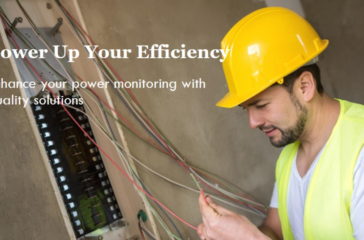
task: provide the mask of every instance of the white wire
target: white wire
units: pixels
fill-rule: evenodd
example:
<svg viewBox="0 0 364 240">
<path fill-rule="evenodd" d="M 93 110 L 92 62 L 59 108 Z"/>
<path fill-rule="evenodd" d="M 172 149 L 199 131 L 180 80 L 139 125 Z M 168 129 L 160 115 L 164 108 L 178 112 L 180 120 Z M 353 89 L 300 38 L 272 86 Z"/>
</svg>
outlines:
<svg viewBox="0 0 364 240">
<path fill-rule="evenodd" d="M 33 31 L 36 35 L 50 51 L 55 58 L 61 66 L 62 68 L 66 73 L 68 77 L 68 79 L 73 79 L 69 74 L 67 70 L 65 69 L 63 65 L 59 60 L 60 59 L 56 58 L 53 52 L 50 48 L 42 38 L 35 30 L 36 29 L 32 28 Z M 171 233 L 171 231 L 168 226 L 163 220 L 160 216 L 153 208 L 149 203 L 151 209 L 153 213 L 159 220 L 164 226 L 164 228 L 168 230 L 167 233 L 171 238 L 173 240 L 175 239 Z M 126 167 L 123 161 L 121 161 L 129 176 L 131 176 L 130 169 Z M 89 117 L 87 114 L 79 109 L 73 107 L 68 105 L 64 105 L 67 107 L 73 108 L 78 111 L 82 112 L 84 114 Z M 114 144 L 116 148 L 118 151 L 119 155 L 123 156 L 123 153 L 119 150 L 115 144 Z M 97 119 L 93 112 L 92 111 L 87 104 L 86 105 L 95 118 L 96 119 Z M 134 185 L 133 185 L 136 190 L 140 193 L 141 191 Z M 82 97 L 81 93 L 76 89 L 76 92 Z M 142 198 L 143 198 L 148 201 L 143 193 Z M 89 119 L 95 124 L 94 119 L 93 121 L 90 117 Z M 125 157 L 122 157 L 123 160 L 126 161 Z M 58 74 L 63 76 L 64 77 L 61 73 L 58 72 Z M 105 134 L 102 130 L 101 132 Z M 92 97 L 91 98 L 96 102 Z M 101 112 L 101 108 L 99 108 L 100 110 Z M 112 140 L 108 138 L 110 141 Z M 122 147 L 119 145 L 118 143 L 119 147 Z M 97 123 L 96 126 L 98 126 Z"/>
<path fill-rule="evenodd" d="M 125 165 L 129 165 L 128 161 L 121 150 L 116 146 L 115 142 L 118 144 L 119 147 L 121 147 L 119 143 L 115 140 L 115 141 L 116 142 L 112 141 L 103 130 L 102 132 L 101 128 L 96 124 L 98 123 L 94 122 L 90 117 L 90 119 L 108 139 L 112 142 L 116 149 L 119 155 L 123 161 L 121 161 L 123 165 L 129 176 L 129 177 L 134 178 L 134 177 L 131 172 L 130 168 L 129 168 Z M 159 214 L 154 210 L 150 203 L 149 204 L 151 210 L 155 216 L 159 218 L 159 219 L 164 225 L 164 227 L 171 231 L 168 226 L 163 220 Z M 149 202 L 145 194 L 133 184 L 134 189 L 138 192 L 140 196 L 144 201 L 145 202 Z M 105 116 L 103 111 L 100 105 L 99 109 L 101 113 L 104 118 L 105 123 L 106 121 Z M 97 106 L 99 106 L 95 99 L 92 96 L 91 98 Z M 174 238 L 167 230 L 167 234 L 172 238 L 170 239 L 174 240 Z M 85 112 L 81 112 L 84 114 L 89 118 Z M 98 118 L 94 115 L 92 116 L 96 119 Z M 92 112 L 91 108 L 90 111 Z M 100 126 L 102 125 L 100 124 L 99 124 Z M 126 153 L 125 149 L 124 150 Z"/>
<path fill-rule="evenodd" d="M 90 97 L 92 101 L 96 104 L 97 107 L 98 105 L 98 110 L 100 111 L 101 115 L 102 116 L 105 123 L 107 122 L 106 118 L 103 111 L 99 105 L 93 97 Z M 129 168 L 125 165 L 124 161 L 121 161 L 125 170 L 126 170 L 129 176 L 132 176 L 132 173 L 131 173 Z M 121 159 L 124 158 L 121 154 L 124 154 L 119 152 L 117 146 L 115 146 L 115 147 L 118 152 L 118 154 Z M 94 118 L 97 119 L 97 118 L 93 113 L 93 112 L 90 108 L 89 106 L 88 108 L 90 112 L 92 112 Z M 111 132 L 110 130 L 109 128 L 109 132 Z M 134 187 L 136 188 L 135 185 Z M 139 188 L 138 191 L 139 193 Z"/>
<path fill-rule="evenodd" d="M 138 117 L 143 123 L 144 126 L 152 133 L 154 137 L 158 139 L 158 138 L 156 135 L 149 127 L 145 122 L 143 118 L 141 118 L 129 101 L 122 91 L 118 88 L 116 88 L 123 98 L 127 103 L 132 110 Z M 71 31 L 78 40 L 81 45 L 83 45 L 81 39 L 80 41 L 80 36 L 77 35 L 74 28 L 71 26 L 70 25 L 68 21 L 66 21 L 67 26 L 69 27 Z M 94 58 L 94 63 L 96 64 L 99 69 L 108 80 L 112 83 L 114 82 L 106 73 L 99 65 Z M 94 45 L 87 39 L 89 38 L 84 38 L 88 44 L 94 47 Z M 166 145 L 162 142 L 160 142 L 162 145 L 166 147 Z M 110 72 L 116 79 L 116 76 L 110 71 Z M 101 60 L 100 62 L 105 66 L 105 65 Z M 63 11 L 62 12 L 64 15 Z"/>
<path fill-rule="evenodd" d="M 255 204 L 264 208 L 266 208 L 265 206 L 259 203 L 244 197 L 235 194 L 225 190 L 213 184 L 212 184 L 194 171 L 190 168 L 189 168 L 193 173 L 205 182 L 211 187 L 230 197 L 237 199 L 239 199 L 250 202 L 251 204 Z M 155 133 L 151 130 L 142 117 L 140 117 L 138 113 L 130 103 L 128 100 L 120 90 L 121 89 L 117 89 L 117 90 L 123 97 L 125 101 L 126 101 L 130 108 L 135 114 L 138 118 L 149 131 L 150 132 L 154 135 L 154 137 L 158 138 Z M 184 159 L 169 145 L 167 145 L 169 148 L 175 155 L 178 159 L 185 163 L 186 163 L 185 159 Z M 107 74 L 101 69 L 104 73 L 107 77 Z M 166 145 L 161 142 L 165 147 Z M 135 104 L 136 103 L 132 104 L 135 105 Z M 142 113 L 144 112 L 139 112 Z"/>
<path fill-rule="evenodd" d="M 236 195 L 219 187 L 220 186 L 211 183 L 205 179 L 203 178 L 191 168 L 189 169 L 203 181 L 211 187 L 213 187 L 217 190 L 226 195 L 231 196 L 229 197 L 240 199 L 245 201 L 249 201 L 249 202 L 260 206 L 264 208 L 265 208 L 265 206 L 261 204 L 255 202 L 241 196 Z"/>
<path fill-rule="evenodd" d="M 60 64 L 62 68 L 66 73 L 70 80 L 71 79 L 72 79 L 68 72 L 60 62 L 60 60 L 56 58 L 53 52 L 45 42 L 39 35 L 37 35 L 38 37 L 48 49 L 51 53 L 57 60 L 59 64 Z M 122 158 L 120 159 L 125 160 L 120 162 L 122 163 L 124 168 L 129 176 L 132 177 L 132 175 L 129 168 L 127 167 L 126 166 L 124 161 L 128 161 L 124 158 L 123 153 L 115 146 L 118 151 L 118 155 Z M 155 210 L 154 212 L 154 216 L 155 214 L 164 225 L 164 227 L 170 231 L 171 231 L 168 226 L 163 220 L 160 216 Z M 134 188 L 144 200 L 144 201 L 147 200 L 144 194 L 134 185 L 133 186 Z M 87 104 L 86 105 L 86 106 L 96 119 L 98 119 L 97 118 Z M 174 240 L 173 236 L 167 231 L 167 234 Z M 77 90 L 79 89 L 75 89 L 78 94 L 82 97 L 82 94 Z M 97 107 L 98 105 L 94 98 L 91 97 L 91 99 L 96 103 Z M 71 107 L 72 109 L 72 106 L 68 106 L 64 105 L 67 107 Z M 37 34 L 34 29 L 32 30 Z M 99 106 L 100 111 L 102 111 L 100 107 Z M 151 208 L 153 207 L 150 204 Z M 78 110 L 80 109 L 74 108 Z M 96 123 L 94 122 L 93 122 L 94 124 Z M 104 119 L 106 122 L 105 118 Z"/>
<path fill-rule="evenodd" d="M 194 171 L 191 167 L 188 166 L 189 170 L 196 176 L 211 187 L 220 192 L 232 198 L 239 199 L 250 202 L 251 204 L 255 204 L 264 208 L 265 209 L 267 208 L 263 205 L 259 203 L 244 197 L 236 195 L 219 187 L 214 184 L 212 184 L 200 175 Z M 172 148 L 170 148 L 177 157 L 182 161 L 184 161 L 183 160 L 179 154 Z M 258 215 L 265 217 L 267 216 L 262 212 L 258 210 L 254 210 L 260 213 Z"/>
<path fill-rule="evenodd" d="M 100 127 L 101 125 L 91 118 L 90 117 L 90 116 L 83 111 L 79 109 L 72 106 L 66 105 L 65 106 L 73 109 L 80 112 L 86 116 L 87 116 L 90 121 L 105 135 L 109 141 L 111 141 L 117 150 L 119 154 L 119 156 L 121 155 L 123 161 L 121 162 L 128 172 L 129 177 L 134 178 L 132 174 L 130 173 L 130 169 L 126 167 L 124 162 L 126 162 L 128 164 L 127 160 L 124 155 L 116 145 L 114 141 L 112 141 L 108 135 L 103 131 L 106 131 L 101 129 L 104 127 Z M 168 226 L 163 220 L 160 215 L 156 212 L 150 204 L 152 211 L 154 210 L 154 212 L 153 214 L 157 216 L 159 219 L 164 225 L 164 227 L 171 231 Z M 148 201 L 148 200 L 143 192 L 141 195 L 142 191 L 138 189 L 135 185 L 133 185 L 134 187 L 140 195 L 144 200 L 144 202 Z M 124 150 L 126 153 L 126 150 L 120 146 L 120 144 L 116 142 L 118 146 Z M 171 235 L 167 231 L 167 234 L 171 236 L 173 240 L 174 240 L 173 236 Z M 94 114 L 93 116 L 97 121 L 97 118 Z M 129 153 L 128 155 L 132 157 Z"/>
<path fill-rule="evenodd" d="M 259 203 L 243 197 L 234 194 L 230 192 L 220 188 L 214 184 L 212 184 L 194 171 L 194 170 L 189 167 L 190 170 L 200 179 L 211 187 L 224 194 L 236 199 L 241 199 L 260 206 L 266 208 L 265 206 Z M 121 90 L 117 88 L 117 92 L 118 91 L 138 118 L 149 131 L 155 138 L 159 139 L 154 132 L 150 128 L 149 126 L 139 114 L 146 116 L 142 110 L 138 107 L 134 108 L 136 106 L 134 102 L 130 103 L 130 102 L 121 91 Z M 69 78 L 67 79 L 73 79 L 60 61 L 55 55 L 52 50 L 42 38 L 35 30 L 32 26 L 32 29 L 35 34 L 42 42 L 48 49 L 60 65 Z M 178 159 L 185 163 L 187 162 L 169 145 L 165 145 L 161 140 L 160 142 L 164 147 L 168 147 L 175 155 Z M 80 37 L 76 35 L 74 28 L 69 25 L 68 21 L 66 21 L 67 25 L 71 30 L 75 36 L 80 42 L 82 46 L 82 41 L 78 38 Z M 98 63 L 94 60 L 95 63 L 98 67 L 111 82 L 113 82 L 106 72 L 100 67 Z M 121 161 L 126 171 L 129 171 L 128 174 L 131 175 L 130 171 L 125 165 L 123 161 Z M 78 90 L 76 89 L 80 96 L 82 96 Z M 94 102 L 98 105 L 95 100 L 91 97 Z M 84 39 L 90 44 L 87 38 Z M 105 122 L 106 121 L 105 117 L 102 113 Z M 58 74 L 63 75 L 59 71 Z M 120 155 L 120 153 L 117 154 L 123 159 Z M 104 64 L 101 60 L 100 63 Z M 89 109 L 92 112 L 90 108 L 86 105 Z M 114 77 L 116 76 L 112 73 Z M 138 189 L 134 186 L 138 191 Z"/>
<path fill-rule="evenodd" d="M 143 221 L 140 221 L 140 223 L 143 228 L 143 230 L 144 230 L 150 234 L 153 238 L 157 238 L 153 235 L 155 234 L 152 234 L 148 228 L 146 226 Z"/>
<path fill-rule="evenodd" d="M 43 39 L 38 35 L 36 31 L 32 28 L 33 31 L 48 49 L 55 58 L 62 68 L 66 73 L 68 77 L 68 79 L 73 79 L 69 74 L 67 70 L 64 68 L 63 64 L 61 64 L 59 59 L 55 57 L 55 55 L 53 52 Z M 167 228 L 170 232 L 170 230 L 167 225 L 156 211 L 154 211 L 154 214 L 158 216 L 160 220 L 165 226 L 165 228 Z M 123 160 L 122 162 L 124 168 L 129 176 L 132 176 L 129 168 L 127 168 Z M 134 185 L 133 184 L 134 189 L 140 194 L 141 194 L 141 191 Z M 118 154 L 121 159 L 127 160 L 120 156 L 121 153 L 122 155 L 121 151 L 118 150 Z M 95 115 L 94 115 L 92 111 L 86 103 L 86 106 L 94 116 L 97 119 Z M 82 94 L 76 89 L 75 89 L 80 96 L 82 97 Z M 170 234 L 170 233 L 167 232 L 168 235 L 172 237 Z M 67 107 L 71 107 L 72 109 L 72 106 L 68 106 L 64 105 Z M 95 100 L 91 97 L 92 100 L 96 102 Z M 78 110 L 80 109 L 74 108 Z M 100 111 L 102 111 L 101 109 L 100 107 Z M 96 103 L 97 105 L 98 107 L 98 104 Z M 174 238 L 171 239 L 174 240 Z M 116 145 L 115 147 L 117 148 Z M 143 199 L 143 196 L 142 197 Z M 145 199 L 145 196 L 144 197 Z"/>
<path fill-rule="evenodd" d="M 265 206 L 263 205 L 242 197 L 234 194 L 225 190 L 220 188 L 214 184 L 212 184 L 194 171 L 193 169 L 189 168 L 196 176 L 207 184 L 211 187 L 230 197 L 244 200 L 263 207 L 265 208 Z M 126 101 L 130 107 L 133 111 L 148 129 L 156 138 L 158 138 L 145 122 L 139 115 L 135 110 L 128 100 L 119 89 L 117 89 Z M 52 54 L 57 60 L 60 65 L 61 65 L 63 70 L 65 71 L 69 78 L 71 78 L 70 74 L 68 72 L 60 62 L 60 60 L 56 58 L 53 52 L 47 45 L 44 40 L 40 38 L 44 45 L 45 44 Z M 175 156 L 183 162 L 185 162 L 185 161 L 173 148 L 169 146 L 170 150 L 175 154 Z M 121 161 L 125 170 L 128 172 L 129 176 L 132 176 L 132 173 L 131 173 L 129 168 L 125 165 L 124 161 Z M 107 121 L 106 120 L 101 108 L 99 108 L 99 109 L 104 120 L 105 123 Z M 94 101 L 96 105 L 97 106 L 99 105 L 98 104 L 95 99 L 91 97 L 92 101 Z M 118 151 L 118 156 L 122 159 L 125 157 L 120 155 L 120 151 Z M 94 115 L 95 119 L 97 119 L 90 108 L 86 105 L 91 113 Z M 104 72 L 105 76 L 108 76 L 101 67 L 100 70 Z M 138 192 L 140 192 L 138 188 L 135 185 L 134 187 Z M 80 92 L 76 89 L 75 90 L 80 94 L 78 95 L 82 96 Z M 264 213 L 260 213 L 264 216 L 265 216 Z M 37 34 L 34 30 L 33 28 L 33 31 Z"/>
<path fill-rule="evenodd" d="M 120 149 L 117 149 L 120 151 L 121 148 L 124 151 L 136 162 L 151 172 L 167 181 L 173 184 L 191 191 L 199 194 L 201 192 L 197 190 L 184 185 L 174 181 L 166 177 L 150 168 L 144 164 L 139 160 L 129 153 L 127 153 L 125 149 L 119 145 L 119 143 L 112 141 L 108 135 L 103 131 L 102 131 L 99 123 L 97 123 L 84 112 L 83 111 L 72 106 L 66 106 L 74 109 L 80 112 L 89 118 L 98 128 L 115 146 L 118 145 Z M 227 201 L 213 195 L 211 195 L 212 198 L 229 205 L 237 208 L 260 216 L 260 215 L 255 212 L 237 205 L 231 203 Z"/>
<path fill-rule="evenodd" d="M 129 101 L 121 91 L 118 87 L 117 90 L 122 96 L 125 101 L 126 102 L 127 102 L 129 106 L 138 117 L 143 123 L 148 130 L 154 135 L 154 137 L 158 139 L 158 138 L 155 134 L 149 127 L 145 122 L 134 109 L 132 105 L 131 105 Z M 78 40 L 81 45 L 83 45 L 80 39 L 79 40 L 80 36 L 77 35 L 74 28 L 71 26 L 70 25 L 68 21 L 66 21 L 67 26 L 69 27 L 71 31 Z M 95 63 L 99 69 L 99 70 L 103 72 L 103 75 L 107 77 L 111 83 L 113 83 L 112 79 L 106 73 L 99 65 L 96 61 L 95 59 L 94 61 Z M 88 44 L 94 46 L 88 39 L 89 38 L 84 38 L 84 40 L 86 40 Z M 160 142 L 162 145 L 166 147 L 166 145 L 162 142 Z M 37 36 L 38 35 L 34 29 L 33 30 Z M 46 44 L 42 39 L 42 41 L 46 46 Z M 47 47 L 52 53 L 54 55 L 52 51 Z M 111 72 L 114 76 L 115 78 L 115 75 Z M 102 64 L 104 63 L 100 61 Z M 64 15 L 63 11 L 62 12 Z"/>
<path fill-rule="evenodd" d="M 73 79 L 59 59 L 57 58 L 52 50 L 40 35 L 36 32 L 34 28 L 32 28 L 33 31 L 42 43 L 46 46 L 49 51 L 57 61 L 58 63 L 66 74 L 68 78 L 67 78 L 58 72 L 61 75 L 66 79 L 72 80 Z M 131 175 L 130 169 L 126 167 L 123 161 L 121 161 L 123 165 L 125 170 L 128 172 L 129 176 Z M 99 109 L 103 118 L 104 122 L 106 122 L 106 119 L 100 107 Z M 87 104 L 86 106 L 96 119 L 97 119 L 93 112 Z M 76 88 L 75 87 L 76 92 L 82 97 L 82 95 L 78 89 Z M 95 100 L 95 99 L 91 97 L 91 98 L 95 103 L 97 107 L 98 105 L 98 104 Z M 121 157 L 119 151 L 118 152 L 119 157 Z M 55 68 L 48 63 L 53 69 Z M 136 188 L 137 189 L 135 185 L 134 188 Z"/>
<path fill-rule="evenodd" d="M 112 141 L 119 155 L 123 161 L 121 161 L 123 165 L 124 168 L 129 176 L 129 177 L 134 178 L 134 177 L 131 172 L 130 168 L 129 168 L 125 165 L 128 164 L 127 160 L 124 155 L 118 148 L 115 144 L 114 141 Z M 134 189 L 138 192 L 140 197 L 145 201 L 143 202 L 149 202 L 144 193 L 140 190 L 133 184 Z M 171 231 L 168 227 L 168 225 L 167 225 L 156 211 L 153 211 L 155 209 L 152 209 L 153 207 L 149 204 L 154 215 L 159 218 L 159 219 L 169 231 Z M 111 139 L 107 136 L 105 132 L 100 129 L 96 123 L 92 119 L 88 117 L 99 129 L 111 142 Z M 105 122 L 106 122 L 106 120 L 103 112 L 102 111 L 101 107 L 99 107 L 99 109 L 103 117 Z M 92 96 L 91 98 L 98 107 L 98 104 L 94 98 Z M 92 116 L 96 119 L 98 118 L 94 115 Z M 166 233 L 171 236 L 168 232 Z M 83 112 L 83 114 L 87 115 Z M 91 108 L 90 111 L 92 112 Z"/>
<path fill-rule="evenodd" d="M 155 138 L 159 139 L 157 135 L 151 130 L 149 126 L 140 115 L 141 114 L 145 116 L 147 118 L 145 114 L 134 102 L 129 103 L 131 102 L 129 100 L 119 88 L 116 88 L 117 90 L 123 98 L 126 103 L 127 103 L 129 107 L 137 117 L 147 129 Z M 254 201 L 244 197 L 236 195 L 215 185 L 216 184 L 212 184 L 194 171 L 192 171 L 192 172 L 211 187 L 218 191 L 219 191 L 224 194 L 236 199 L 240 199 L 262 207 L 266 209 L 266 206 Z M 172 146 L 166 144 L 159 140 L 159 141 L 164 147 L 168 147 L 175 155 L 179 160 L 185 163 L 186 163 L 185 159 L 184 159 L 174 150 Z M 98 63 L 94 60 L 95 63 L 99 69 L 108 80 L 112 83 L 114 82 L 105 71 L 105 70 L 100 67 Z M 82 46 L 82 43 L 79 36 L 75 33 L 76 30 L 66 21 L 67 22 L 67 26 L 71 29 L 71 31 L 79 41 Z M 85 41 L 89 44 L 93 46 L 95 46 L 87 39 L 89 38 L 84 38 Z M 102 60 L 99 60 L 102 65 L 103 63 L 104 67 L 107 67 L 103 62 Z M 116 81 L 116 76 L 110 71 L 110 72 Z M 161 138 L 163 139 L 162 135 Z"/>
<path fill-rule="evenodd" d="M 49 51 L 53 56 L 66 74 L 67 74 L 67 78 L 58 72 L 61 75 L 66 79 L 69 79 L 70 81 L 73 79 L 59 59 L 56 57 L 53 51 L 44 40 L 35 30 L 33 27 L 31 28 L 40 41 L 46 46 Z M 125 170 L 128 172 L 129 176 L 131 175 L 129 168 L 126 167 L 123 161 L 121 161 L 123 165 Z M 93 112 L 87 104 L 86 105 L 86 106 L 96 119 L 97 119 Z M 102 117 L 103 115 L 104 122 L 106 122 L 106 120 L 101 108 L 98 109 L 100 110 Z M 79 90 L 75 88 L 76 92 L 82 97 L 82 95 Z M 98 104 L 91 96 L 91 98 L 96 104 L 97 107 L 98 105 Z M 55 69 L 49 62 L 48 64 L 54 69 Z M 119 157 L 121 157 L 119 152 L 118 151 Z M 67 21 L 66 21 L 67 23 L 69 22 Z M 136 188 L 135 185 L 134 187 Z"/>
<path fill-rule="evenodd" d="M 189 170 L 196 176 L 207 184 L 211 187 L 218 191 L 222 192 L 224 194 L 236 199 L 241 199 L 245 201 L 247 201 L 253 204 L 255 204 L 264 208 L 266 208 L 265 206 L 259 203 L 244 197 L 236 195 L 219 187 L 214 184 L 212 184 L 200 175 L 194 171 L 191 167 L 188 166 Z M 184 161 L 180 155 L 171 147 L 171 151 L 182 161 Z M 265 217 L 264 213 L 263 214 Z"/>
</svg>

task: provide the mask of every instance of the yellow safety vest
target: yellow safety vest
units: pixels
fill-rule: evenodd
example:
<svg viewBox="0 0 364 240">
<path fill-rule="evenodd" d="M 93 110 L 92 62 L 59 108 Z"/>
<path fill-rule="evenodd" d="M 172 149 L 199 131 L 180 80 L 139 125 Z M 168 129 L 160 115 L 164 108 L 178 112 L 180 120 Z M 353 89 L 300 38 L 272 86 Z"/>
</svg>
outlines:
<svg viewBox="0 0 364 240">
<path fill-rule="evenodd" d="M 350 218 L 350 208 L 353 189 L 353 180 L 354 168 L 360 151 L 364 144 L 364 106 L 359 104 L 352 103 L 338 99 L 340 103 L 340 114 L 337 122 L 325 147 L 313 173 L 307 193 L 304 211 L 304 231 L 306 240 L 340 240 L 355 239 L 353 236 L 353 230 Z M 280 155 L 276 167 L 276 175 L 279 203 L 278 208 L 284 239 L 289 240 L 294 239 L 290 225 L 287 210 L 287 193 L 292 163 L 300 143 L 297 141 L 286 146 Z"/>
</svg>

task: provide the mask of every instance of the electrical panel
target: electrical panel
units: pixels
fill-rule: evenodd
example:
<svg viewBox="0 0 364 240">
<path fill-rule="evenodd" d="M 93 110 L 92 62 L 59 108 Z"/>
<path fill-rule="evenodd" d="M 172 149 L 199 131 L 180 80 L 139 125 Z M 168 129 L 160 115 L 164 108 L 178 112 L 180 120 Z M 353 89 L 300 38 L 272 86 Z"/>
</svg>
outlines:
<svg viewBox="0 0 364 240">
<path fill-rule="evenodd" d="M 79 128 L 61 106 L 57 105 L 53 106 L 49 105 L 45 105 L 41 106 L 32 104 L 32 108 L 49 160 L 51 166 L 69 216 L 71 220 L 76 236 L 80 237 L 113 223 L 122 218 L 122 216 L 106 171 L 103 164 L 100 154 L 97 148 Z M 89 122 L 86 116 L 80 112 L 73 109 L 68 109 L 72 116 L 89 136 L 95 141 Z M 77 98 L 76 96 L 65 96 L 62 90 L 59 94 L 65 99 L 71 100 Z M 72 106 L 83 111 L 83 107 L 79 105 Z"/>
</svg>

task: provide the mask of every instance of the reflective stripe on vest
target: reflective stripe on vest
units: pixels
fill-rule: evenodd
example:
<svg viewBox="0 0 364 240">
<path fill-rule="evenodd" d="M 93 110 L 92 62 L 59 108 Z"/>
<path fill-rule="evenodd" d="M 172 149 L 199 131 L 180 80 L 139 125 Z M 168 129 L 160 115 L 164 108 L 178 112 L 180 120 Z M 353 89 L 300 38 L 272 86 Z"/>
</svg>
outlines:
<svg viewBox="0 0 364 240">
<path fill-rule="evenodd" d="M 351 198 L 353 190 L 353 175 L 355 164 L 361 149 L 364 144 L 364 106 L 346 101 L 340 100 L 340 115 L 322 154 L 313 173 L 307 193 L 304 211 L 304 231 L 306 240 L 333 240 L 354 239 L 352 225 L 350 219 L 350 210 Z M 286 146 L 279 157 L 276 167 L 276 175 L 279 203 L 278 208 L 284 239 L 289 240 L 294 239 L 290 226 L 287 209 L 287 193 L 292 164 L 295 154 L 297 151 L 300 143 L 297 141 Z"/>
</svg>

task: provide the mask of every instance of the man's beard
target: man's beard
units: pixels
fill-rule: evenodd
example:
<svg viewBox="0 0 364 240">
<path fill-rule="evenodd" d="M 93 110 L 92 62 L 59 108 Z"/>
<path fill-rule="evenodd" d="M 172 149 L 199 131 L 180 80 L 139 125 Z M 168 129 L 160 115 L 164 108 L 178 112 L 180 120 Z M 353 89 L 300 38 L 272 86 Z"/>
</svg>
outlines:
<svg viewBox="0 0 364 240">
<path fill-rule="evenodd" d="M 279 128 L 273 125 L 260 127 L 261 130 L 266 130 L 274 128 L 280 131 L 281 133 L 281 138 L 275 141 L 273 137 L 270 137 L 270 141 L 273 146 L 278 147 L 283 147 L 298 140 L 300 136 L 301 136 L 306 124 L 307 120 L 307 109 L 299 103 L 299 102 L 293 94 L 291 94 L 291 99 L 295 106 L 297 111 L 298 118 L 294 126 L 284 129 Z"/>
</svg>

